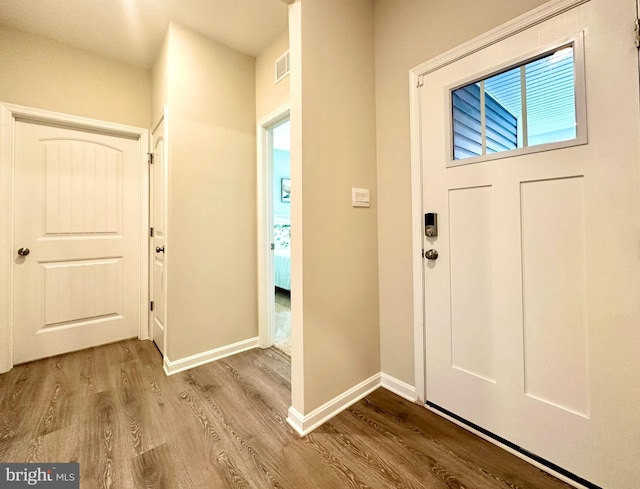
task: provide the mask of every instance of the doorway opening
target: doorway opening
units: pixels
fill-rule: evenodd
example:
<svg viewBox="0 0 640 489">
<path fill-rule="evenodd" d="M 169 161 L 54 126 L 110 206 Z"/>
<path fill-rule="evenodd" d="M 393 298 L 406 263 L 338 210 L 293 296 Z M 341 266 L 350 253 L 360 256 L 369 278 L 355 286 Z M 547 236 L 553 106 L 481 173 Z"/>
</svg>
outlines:
<svg viewBox="0 0 640 489">
<path fill-rule="evenodd" d="M 273 266 L 274 297 L 273 346 L 289 356 L 291 355 L 291 257 L 290 253 L 291 235 L 291 204 L 290 181 L 290 123 L 288 117 L 269 129 L 271 139 L 272 195 L 272 219 L 273 225 L 272 232 Z"/>
<path fill-rule="evenodd" d="M 290 125 L 289 106 L 283 106 L 259 121 L 257 126 L 258 154 L 257 170 L 258 176 L 257 194 L 258 198 L 258 260 L 259 308 L 259 347 L 264 348 L 274 347 L 291 357 L 291 232 Z"/>
</svg>

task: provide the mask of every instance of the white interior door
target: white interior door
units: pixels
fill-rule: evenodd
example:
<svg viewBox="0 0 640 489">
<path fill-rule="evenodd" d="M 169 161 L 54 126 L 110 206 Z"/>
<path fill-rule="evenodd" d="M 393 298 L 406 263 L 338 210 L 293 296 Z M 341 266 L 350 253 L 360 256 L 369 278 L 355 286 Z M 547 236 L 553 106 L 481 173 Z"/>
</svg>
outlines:
<svg viewBox="0 0 640 489">
<path fill-rule="evenodd" d="M 166 298 L 166 269 L 165 252 L 166 230 L 166 179 L 167 171 L 165 125 L 164 117 L 152 133 L 153 165 L 151 165 L 152 179 L 151 225 L 153 229 L 153 236 L 151 242 L 151 268 L 153 309 L 151 313 L 152 317 L 152 333 L 153 339 L 161 353 L 165 354 Z"/>
<path fill-rule="evenodd" d="M 16 252 L 13 271 L 14 303 L 13 344 L 14 364 L 132 337 L 139 336 L 141 287 L 140 264 L 140 142 L 136 140 L 27 122 L 15 122 L 15 196 L 14 245 Z"/>
<path fill-rule="evenodd" d="M 631 27 L 636 15 L 635 0 L 593 0 L 426 75 L 421 91 L 424 212 L 438 213 L 438 237 L 424 239 L 424 248 L 438 250 L 437 260 L 425 260 L 426 390 L 427 402 L 473 423 L 593 483 L 609 488 L 636 488 L 640 479 L 640 418 L 638 414 L 640 357 L 639 311 L 638 196 L 639 143 L 638 60 Z M 456 166 L 446 165 L 451 156 L 450 87 L 527 57 L 576 35 L 584 38 L 588 144 Z"/>
</svg>

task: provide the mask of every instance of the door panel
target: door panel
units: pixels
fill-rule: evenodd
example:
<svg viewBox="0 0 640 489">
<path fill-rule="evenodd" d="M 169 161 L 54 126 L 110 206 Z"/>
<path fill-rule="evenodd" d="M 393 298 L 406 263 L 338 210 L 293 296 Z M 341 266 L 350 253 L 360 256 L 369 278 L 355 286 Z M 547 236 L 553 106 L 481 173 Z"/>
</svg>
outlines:
<svg viewBox="0 0 640 489">
<path fill-rule="evenodd" d="M 140 216 L 139 187 L 139 141 L 24 122 L 17 122 L 15 138 L 15 248 L 29 248 L 29 254 L 17 257 L 14 262 L 14 362 L 18 363 L 132 337 L 139 335 L 140 258 L 139 237 Z"/>
<path fill-rule="evenodd" d="M 150 254 L 151 258 L 152 282 L 152 298 L 154 306 L 152 313 L 152 329 L 153 339 L 160 351 L 164 354 L 165 350 L 165 336 L 166 312 L 165 308 L 166 298 L 166 262 L 165 258 L 166 228 L 166 209 L 165 205 L 166 193 L 166 153 L 165 122 L 164 118 L 152 134 L 154 160 L 152 167 L 152 208 L 151 219 L 153 230 L 152 249 Z"/>
<path fill-rule="evenodd" d="M 587 340 L 585 250 L 586 240 L 584 200 L 584 177 L 521 182 L 523 298 L 524 357 L 525 391 L 527 395 L 544 402 L 588 417 L 589 413 Z"/>
<path fill-rule="evenodd" d="M 488 186 L 449 190 L 449 209 L 451 269 L 450 273 L 451 291 L 451 326 L 452 366 L 467 373 L 495 383 L 495 364 L 494 349 L 492 285 L 491 235 L 491 203 L 492 188 Z M 487 257 L 483 260 L 477 260 L 478 256 Z"/>
<path fill-rule="evenodd" d="M 637 374 L 640 369 L 640 310 L 638 306 L 640 258 L 637 252 L 639 208 L 638 190 L 639 142 L 638 59 L 633 36 L 619 26 L 633 23 L 636 13 L 634 0 L 592 0 L 424 76 L 421 89 L 423 190 L 424 212 L 438 212 L 438 237 L 424 237 L 424 250 L 437 249 L 438 260 L 425 260 L 426 401 L 457 415 L 561 467 L 605 488 L 634 488 L 640 478 L 638 439 L 640 435 L 640 387 Z M 494 66 L 505 66 L 578 35 L 584 36 L 588 144 L 449 167 L 449 89 L 486 75 Z"/>
</svg>

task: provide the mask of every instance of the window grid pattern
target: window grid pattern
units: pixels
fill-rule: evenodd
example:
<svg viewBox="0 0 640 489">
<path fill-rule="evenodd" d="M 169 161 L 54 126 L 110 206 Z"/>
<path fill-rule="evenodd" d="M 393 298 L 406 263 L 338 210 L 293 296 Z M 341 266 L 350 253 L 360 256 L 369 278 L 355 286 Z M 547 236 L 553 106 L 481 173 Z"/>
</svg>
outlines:
<svg viewBox="0 0 640 489">
<path fill-rule="evenodd" d="M 453 159 L 457 160 L 548 143 L 576 139 L 576 119 L 574 62 L 573 47 L 569 46 L 487 78 L 452 91 L 453 139 Z"/>
</svg>

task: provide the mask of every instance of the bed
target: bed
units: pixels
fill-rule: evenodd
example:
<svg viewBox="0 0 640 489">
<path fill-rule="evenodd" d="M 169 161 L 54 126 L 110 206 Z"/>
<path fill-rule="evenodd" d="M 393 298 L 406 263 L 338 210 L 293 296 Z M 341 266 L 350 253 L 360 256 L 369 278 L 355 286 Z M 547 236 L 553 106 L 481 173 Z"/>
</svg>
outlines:
<svg viewBox="0 0 640 489">
<path fill-rule="evenodd" d="M 291 286 L 290 273 L 290 222 L 288 217 L 280 217 L 276 216 L 274 219 L 273 238 L 274 248 L 274 282 L 276 287 L 290 291 Z"/>
</svg>

